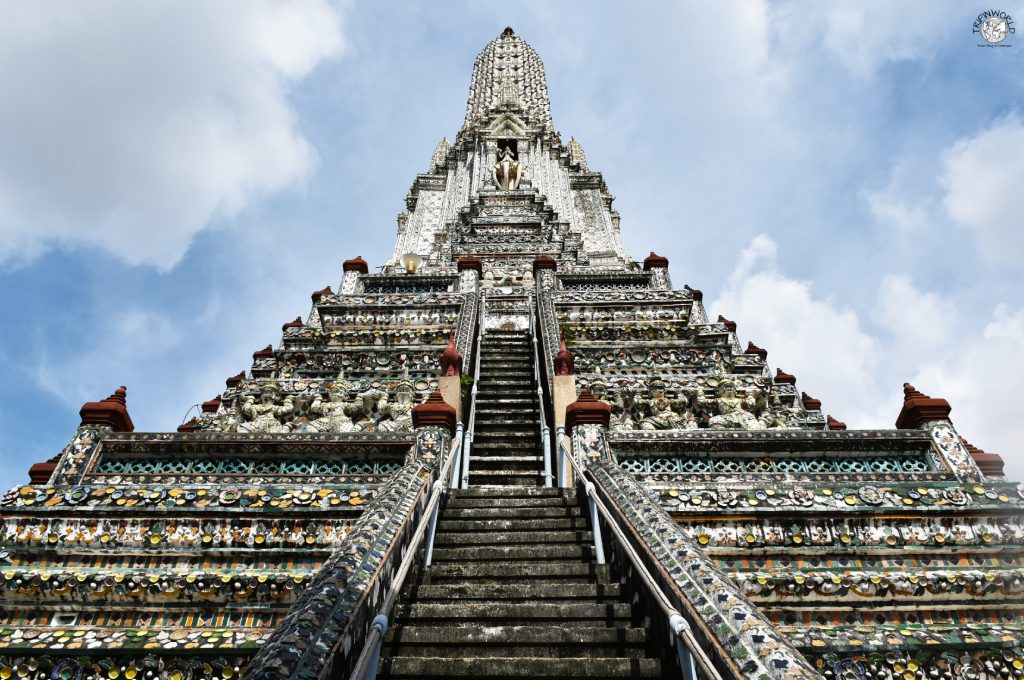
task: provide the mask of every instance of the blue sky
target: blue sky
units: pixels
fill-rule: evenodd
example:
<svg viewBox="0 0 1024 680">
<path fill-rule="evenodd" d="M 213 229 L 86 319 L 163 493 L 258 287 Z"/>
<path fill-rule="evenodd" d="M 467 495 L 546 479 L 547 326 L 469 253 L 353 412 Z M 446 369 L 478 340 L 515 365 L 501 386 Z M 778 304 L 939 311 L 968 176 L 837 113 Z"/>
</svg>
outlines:
<svg viewBox="0 0 1024 680">
<path fill-rule="evenodd" d="M 642 10 L 622 3 L 344 3 L 236 1 L 216 2 L 0 3 L 0 127 L 0 290 L 5 301 L 0 339 L 0 487 L 22 482 L 29 465 L 58 453 L 75 429 L 79 406 L 127 384 L 129 410 L 139 430 L 173 430 L 191 405 L 217 395 L 226 377 L 249 367 L 252 352 L 280 338 L 280 324 L 309 312 L 309 292 L 339 281 L 341 260 L 361 254 L 375 267 L 389 255 L 405 193 L 443 135 L 452 138 L 462 122 L 472 60 L 508 24 L 538 51 L 546 66 L 556 128 L 582 142 L 592 169 L 603 172 L 621 213 L 623 240 L 636 258 L 654 250 L 671 258 L 673 282 L 701 288 L 711 312 L 737 321 L 739 336 L 768 349 L 770 365 L 798 375 L 798 387 L 823 401 L 825 411 L 855 427 L 891 426 L 899 410 L 904 380 L 952 402 L 954 425 L 977 446 L 1003 454 L 1014 477 L 1024 478 L 1020 384 L 1024 384 L 1024 222 L 1019 199 L 1024 183 L 1024 32 L 999 48 L 981 47 L 970 26 L 984 6 L 960 2 L 831 2 L 645 3 Z M 1024 23 L 1024 3 L 998 6 Z"/>
</svg>

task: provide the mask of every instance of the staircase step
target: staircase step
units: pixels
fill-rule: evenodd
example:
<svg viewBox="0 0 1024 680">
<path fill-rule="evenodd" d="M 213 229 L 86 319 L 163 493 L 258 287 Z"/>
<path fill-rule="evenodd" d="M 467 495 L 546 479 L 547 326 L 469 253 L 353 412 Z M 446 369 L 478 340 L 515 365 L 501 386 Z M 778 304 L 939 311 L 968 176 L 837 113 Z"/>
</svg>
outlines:
<svg viewBox="0 0 1024 680">
<path fill-rule="evenodd" d="M 466 489 L 455 489 L 451 491 L 452 497 L 467 498 L 500 498 L 554 496 L 565 497 L 575 500 L 577 492 L 573 489 L 549 488 L 541 488 L 529 489 L 515 488 L 503 489 L 499 487 L 474 487 Z"/>
<path fill-rule="evenodd" d="M 481 628 L 469 626 L 414 626 L 402 631 L 390 628 L 384 638 L 385 644 L 410 644 L 451 645 L 456 650 L 463 645 L 536 645 L 540 646 L 587 645 L 595 644 L 606 645 L 639 644 L 647 641 L 647 631 L 641 628 L 589 628 L 585 626 L 500 626 Z"/>
<path fill-rule="evenodd" d="M 510 419 L 515 418 L 519 422 L 540 423 L 539 410 L 534 403 L 529 405 L 515 404 L 507 404 L 496 401 L 478 402 L 475 423 L 477 427 L 493 419 Z"/>
<path fill-rule="evenodd" d="M 481 403 L 478 397 L 478 401 L 476 409 L 477 417 L 480 418 L 487 414 L 502 414 L 515 415 L 531 421 L 536 422 L 539 418 L 539 408 L 533 404 L 516 405 L 514 411 L 507 405 L 492 401 Z"/>
<path fill-rule="evenodd" d="M 566 517 L 560 518 L 526 519 L 515 518 L 505 519 L 471 519 L 449 520 L 441 519 L 438 524 L 438 532 L 459 531 L 471 532 L 478 531 L 513 531 L 586 530 L 588 526 L 586 521 L 581 517 Z M 528 489 L 544 487 L 513 487 Z"/>
<path fill-rule="evenodd" d="M 539 431 L 533 432 L 518 431 L 510 429 L 482 429 L 474 433 L 473 451 L 475 452 L 478 444 L 484 449 L 490 450 L 495 449 L 506 449 L 505 455 L 542 455 L 543 448 Z"/>
<path fill-rule="evenodd" d="M 532 434 L 539 434 L 539 423 L 537 420 L 531 421 L 524 418 L 521 419 L 508 417 L 498 418 L 493 417 L 483 418 L 478 417 L 475 424 L 477 430 L 484 429 L 488 430 L 501 429 L 503 428 L 508 430 L 510 426 L 520 427 L 525 424 L 537 425 L 537 432 Z M 517 432 L 524 434 L 521 430 L 512 429 L 511 432 Z"/>
<path fill-rule="evenodd" d="M 480 473 L 486 469 L 528 471 L 539 474 L 543 465 L 541 457 L 535 456 L 519 457 L 511 456 L 474 456 L 471 462 L 472 472 Z"/>
<path fill-rule="evenodd" d="M 478 449 L 474 446 L 470 462 L 471 472 L 479 472 L 486 469 L 497 470 L 510 470 L 531 471 L 540 475 L 543 467 L 543 460 L 540 455 L 538 446 L 523 447 L 523 446 L 504 446 L 484 447 Z M 518 454 L 532 454 L 526 456 Z"/>
<path fill-rule="evenodd" d="M 601 656 L 613 648 L 623 655 L 639 656 L 640 647 L 647 642 L 647 632 L 641 628 L 614 628 L 571 626 L 501 626 L 482 628 L 442 626 L 413 626 L 398 631 L 391 627 L 385 637 L 385 645 L 393 654 L 407 656 L 444 656 L 473 657 L 504 656 L 503 651 L 514 647 L 530 653 L 521 656 L 558 658 L 584 656 Z"/>
<path fill-rule="evenodd" d="M 499 432 L 481 431 L 474 434 L 474 439 L 471 452 L 471 457 L 475 456 L 479 447 L 481 452 L 486 451 L 493 455 L 542 455 L 542 446 L 539 436 L 526 436 L 522 433 L 515 436 L 510 436 Z"/>
<path fill-rule="evenodd" d="M 465 508 L 526 508 L 549 507 L 566 507 L 575 506 L 575 502 L 560 496 L 539 496 L 541 497 L 499 498 L 478 498 L 456 497 L 450 498 L 446 506 L 448 509 Z"/>
<path fill-rule="evenodd" d="M 480 406 L 485 404 L 492 405 L 492 404 L 505 406 L 511 409 L 516 409 L 533 404 L 536 399 L 536 393 L 532 391 L 530 396 L 525 396 L 521 397 L 515 396 L 509 396 L 498 393 L 493 394 L 485 393 L 479 393 L 477 397 L 477 405 Z"/>
<path fill-rule="evenodd" d="M 436 547 L 433 552 L 433 559 L 438 562 L 496 561 L 516 560 L 529 560 L 533 561 L 552 560 L 569 560 L 592 559 L 594 555 L 594 547 L 584 545 L 550 545 L 543 544 L 532 546 L 495 546 L 451 547 Z"/>
<path fill-rule="evenodd" d="M 465 562 L 467 563 L 433 564 L 425 574 L 424 583 L 437 583 L 455 579 L 485 579 L 499 581 L 507 580 L 516 583 L 527 582 L 531 579 L 556 579 L 577 580 L 583 578 L 595 578 L 603 582 L 610 580 L 608 565 L 580 562 L 550 562 L 513 564 L 498 562 Z"/>
<path fill-rule="evenodd" d="M 499 621 L 512 622 L 546 620 L 555 621 L 562 625 L 585 625 L 600 622 L 610 625 L 625 626 L 632 617 L 632 606 L 626 603 L 556 602 L 530 602 L 524 603 L 494 600 L 480 601 L 433 603 L 401 603 L 395 606 L 395 618 L 404 622 L 412 620 L 452 621 L 456 625 L 475 625 L 487 621 Z"/>
<path fill-rule="evenodd" d="M 454 658 L 399 656 L 383 661 L 384 677 L 403 678 L 467 677 L 480 678 L 501 678 L 526 677 L 538 679 L 570 677 L 584 677 L 596 680 L 608 678 L 661 678 L 660 660 L 654 659 L 616 658 L 540 658 L 515 656 L 482 658 L 476 657 Z"/>
<path fill-rule="evenodd" d="M 542 481 L 539 473 L 530 472 L 528 476 L 519 476 L 516 471 L 507 471 L 501 472 L 484 470 L 479 472 L 471 472 L 470 477 L 470 484 L 475 485 L 491 485 L 504 486 L 508 485 L 523 486 L 540 486 Z"/>
<path fill-rule="evenodd" d="M 439 533 L 435 539 L 435 547 L 499 547 L 506 544 L 522 547 L 544 545 L 566 545 L 591 544 L 593 540 L 592 533 L 584 531 L 554 531 L 543 531 L 521 532 L 516 531 L 504 532 L 449 532 Z"/>
<path fill-rule="evenodd" d="M 510 508 L 493 507 L 487 508 L 457 508 L 446 510 L 443 515 L 443 520 L 476 519 L 541 519 L 579 517 L 583 515 L 579 506 L 574 505 L 567 507 Z"/>
<path fill-rule="evenodd" d="M 518 486 L 541 485 L 541 472 L 537 470 L 512 470 L 501 468 L 503 469 L 485 469 L 477 470 L 469 469 L 469 481 L 470 485 L 481 484 L 509 485 Z"/>
<path fill-rule="evenodd" d="M 545 601 L 551 600 L 568 601 L 583 599 L 604 603 L 605 599 L 617 600 L 621 595 L 621 584 L 547 582 L 543 581 L 511 584 L 483 583 L 472 581 L 460 581 L 441 584 L 418 585 L 403 592 L 403 598 L 407 594 L 419 602 L 431 600 L 441 600 L 447 602 L 480 600 L 495 601 L 514 601 L 518 600 Z"/>
</svg>

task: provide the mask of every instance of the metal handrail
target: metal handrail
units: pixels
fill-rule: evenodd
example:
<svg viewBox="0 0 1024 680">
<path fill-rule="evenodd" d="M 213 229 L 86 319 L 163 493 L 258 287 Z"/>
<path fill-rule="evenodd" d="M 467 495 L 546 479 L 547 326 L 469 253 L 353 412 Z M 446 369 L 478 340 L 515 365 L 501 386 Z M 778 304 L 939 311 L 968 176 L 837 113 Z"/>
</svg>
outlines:
<svg viewBox="0 0 1024 680">
<path fill-rule="evenodd" d="M 468 419 L 467 420 L 468 425 L 464 435 L 465 443 L 463 447 L 461 481 L 459 488 L 469 488 L 470 457 L 475 434 L 476 404 L 479 385 L 482 348 L 482 339 L 486 332 L 486 296 L 481 294 L 474 356 L 473 379 L 471 390 Z"/>
<path fill-rule="evenodd" d="M 669 629 L 675 637 L 677 655 L 686 680 L 695 680 L 693 662 L 699 665 L 703 673 L 712 680 L 723 680 L 721 676 L 695 636 L 688 622 L 675 607 L 647 569 L 615 517 L 597 495 L 595 483 L 586 477 L 588 473 L 593 476 L 583 461 L 572 456 L 566 449 L 563 438 L 559 437 L 558 443 L 560 458 L 566 458 L 571 465 L 574 477 L 583 487 L 589 501 L 595 548 L 599 563 L 604 563 L 604 549 L 597 514 L 603 516 L 636 571 L 668 620 Z"/>
<path fill-rule="evenodd" d="M 540 362 L 537 337 L 534 316 L 533 293 L 528 295 L 528 315 L 529 321 L 528 325 L 533 353 L 533 375 L 536 386 L 539 408 L 539 417 L 540 429 L 542 437 L 544 457 L 544 473 L 545 487 L 553 487 L 553 481 L 551 458 L 551 432 L 546 419 L 544 394 L 540 373 Z"/>
<path fill-rule="evenodd" d="M 371 628 L 364 643 L 363 648 L 350 676 L 350 680 L 375 680 L 380 656 L 382 642 L 389 624 L 388 617 L 418 552 L 419 543 L 428 535 L 424 559 L 425 566 L 429 566 L 433 547 L 433 537 L 442 498 L 448 489 L 449 470 L 457 458 L 462 447 L 461 429 L 463 423 L 459 423 L 447 458 L 432 486 L 432 492 L 404 556 L 394 577 L 392 584 L 371 624 Z"/>
</svg>

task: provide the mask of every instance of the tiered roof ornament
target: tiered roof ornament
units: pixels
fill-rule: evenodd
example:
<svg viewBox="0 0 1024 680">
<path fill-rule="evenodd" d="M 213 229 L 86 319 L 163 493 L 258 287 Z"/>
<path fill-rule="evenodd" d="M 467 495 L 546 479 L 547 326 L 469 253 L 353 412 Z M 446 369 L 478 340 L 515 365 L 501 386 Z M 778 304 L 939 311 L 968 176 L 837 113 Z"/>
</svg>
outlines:
<svg viewBox="0 0 1024 680">
<path fill-rule="evenodd" d="M 490 42 L 478 56 L 473 68 L 463 132 L 475 128 L 493 112 L 505 106 L 514 106 L 530 118 L 533 124 L 543 129 L 553 131 L 549 97 L 543 63 L 534 49 L 507 27 L 499 37 Z"/>
</svg>

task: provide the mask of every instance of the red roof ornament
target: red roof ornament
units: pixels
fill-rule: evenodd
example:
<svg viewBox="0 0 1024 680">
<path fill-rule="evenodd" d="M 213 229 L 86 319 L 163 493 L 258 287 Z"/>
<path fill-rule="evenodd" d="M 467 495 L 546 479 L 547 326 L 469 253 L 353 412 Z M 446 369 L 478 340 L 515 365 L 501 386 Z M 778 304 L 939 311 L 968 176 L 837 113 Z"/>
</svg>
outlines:
<svg viewBox="0 0 1024 680">
<path fill-rule="evenodd" d="M 361 256 L 357 256 L 356 258 L 343 261 L 343 272 L 354 271 L 363 274 L 368 274 L 368 264 Z"/>
<path fill-rule="evenodd" d="M 44 485 L 48 483 L 57 466 L 57 462 L 48 461 L 33 464 L 29 469 L 28 473 L 31 485 Z"/>
<path fill-rule="evenodd" d="M 571 432 L 575 426 L 585 424 L 597 424 L 608 427 L 610 423 L 611 404 L 595 399 L 588 388 L 584 387 L 580 392 L 578 399 L 566 407 L 566 429 Z"/>
<path fill-rule="evenodd" d="M 737 325 L 734 321 L 727 319 L 723 316 L 719 314 L 717 322 L 724 325 L 728 331 L 732 332 L 736 332 Z"/>
<path fill-rule="evenodd" d="M 759 356 L 763 360 L 767 360 L 768 351 L 760 347 L 749 341 L 747 347 L 744 354 L 750 354 Z"/>
<path fill-rule="evenodd" d="M 804 408 L 809 411 L 814 410 L 821 410 L 821 401 L 810 396 L 805 392 L 801 392 L 801 397 Z"/>
<path fill-rule="evenodd" d="M 311 295 L 311 297 L 313 304 L 319 303 L 322 298 L 329 295 L 333 294 L 333 289 L 329 285 L 324 288 L 320 290 L 314 291 Z"/>
<path fill-rule="evenodd" d="M 904 403 L 896 422 L 896 427 L 900 429 L 914 429 L 925 423 L 940 420 L 948 420 L 952 408 L 945 399 L 937 398 L 932 398 L 920 392 L 909 383 L 904 383 Z"/>
<path fill-rule="evenodd" d="M 216 413 L 221 405 L 222 401 L 221 395 L 217 395 L 217 396 L 210 400 L 203 403 L 201 408 L 202 412 L 207 413 Z"/>
<path fill-rule="evenodd" d="M 846 430 L 847 426 L 845 422 L 840 421 L 834 418 L 830 414 L 827 417 L 827 428 L 830 430 Z"/>
<path fill-rule="evenodd" d="M 694 300 L 699 302 L 703 300 L 703 293 L 701 290 L 692 288 L 688 285 L 684 284 L 684 289 L 688 291 L 691 295 Z"/>
<path fill-rule="evenodd" d="M 786 373 L 780 369 L 777 368 L 776 374 L 773 381 L 777 384 L 786 384 L 795 385 L 796 381 L 796 377 L 794 375 Z"/>
<path fill-rule="evenodd" d="M 274 358 L 275 353 L 271 344 L 268 344 L 265 348 L 255 351 L 252 356 L 254 361 L 264 358 Z"/>
<path fill-rule="evenodd" d="M 238 386 L 245 377 L 245 372 L 243 371 L 236 375 L 231 377 L 227 378 L 225 382 L 228 389 L 233 388 Z"/>
<path fill-rule="evenodd" d="M 456 413 L 453 407 L 445 402 L 439 390 L 435 390 L 425 402 L 414 407 L 412 413 L 414 428 L 435 426 L 446 428 L 454 436 L 456 428 Z"/>
<path fill-rule="evenodd" d="M 126 408 L 126 386 L 121 386 L 110 396 L 99 402 L 88 402 L 83 405 L 80 411 L 81 425 L 97 425 L 108 426 L 115 432 L 134 432 L 134 426 Z"/>
<path fill-rule="evenodd" d="M 653 268 L 668 268 L 669 264 L 669 261 L 666 257 L 658 255 L 653 251 L 651 251 L 649 256 L 644 260 L 643 265 L 644 271 L 648 271 Z"/>
<path fill-rule="evenodd" d="M 472 256 L 468 256 L 459 259 L 457 265 L 457 271 L 460 272 L 470 270 L 475 271 L 482 276 L 483 262 L 479 258 Z"/>
<path fill-rule="evenodd" d="M 533 264 L 533 271 L 535 275 L 540 270 L 548 269 L 553 270 L 557 270 L 557 261 L 551 256 L 542 254 L 536 257 Z"/>
<path fill-rule="evenodd" d="M 300 316 L 297 316 L 294 321 L 286 322 L 282 327 L 282 332 L 286 332 L 290 328 L 300 328 L 304 326 Z"/>
<path fill-rule="evenodd" d="M 1003 476 L 1004 461 L 999 454 L 989 453 L 973 445 L 961 436 L 961 441 L 966 449 L 981 471 L 986 476 Z"/>
<path fill-rule="evenodd" d="M 451 333 L 447 345 L 440 356 L 441 375 L 446 377 L 455 376 L 461 376 L 463 364 L 463 358 L 456 348 L 454 338 L 454 333 Z"/>
<path fill-rule="evenodd" d="M 560 341 L 560 347 L 554 358 L 554 372 L 556 376 L 569 376 L 574 375 L 574 356 L 567 348 L 565 340 L 563 336 Z"/>
<path fill-rule="evenodd" d="M 197 423 L 197 418 L 193 417 L 192 419 L 185 423 L 180 424 L 177 428 L 177 433 L 191 433 L 195 432 L 196 427 Z"/>
</svg>

